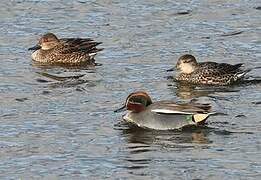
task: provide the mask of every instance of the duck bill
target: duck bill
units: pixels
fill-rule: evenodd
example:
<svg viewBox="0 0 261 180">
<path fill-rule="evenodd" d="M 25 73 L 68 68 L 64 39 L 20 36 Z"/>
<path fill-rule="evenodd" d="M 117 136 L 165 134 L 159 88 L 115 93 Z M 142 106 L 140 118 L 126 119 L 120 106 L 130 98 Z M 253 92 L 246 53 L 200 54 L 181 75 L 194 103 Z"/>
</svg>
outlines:
<svg viewBox="0 0 261 180">
<path fill-rule="evenodd" d="M 37 44 L 37 45 L 34 46 L 30 48 L 27 49 L 30 51 L 35 51 L 42 48 L 41 47 L 41 46 Z"/>
<path fill-rule="evenodd" d="M 125 105 L 113 111 L 116 113 L 121 112 L 122 112 L 128 109 L 126 107 Z"/>
<path fill-rule="evenodd" d="M 171 72 L 175 70 L 175 67 L 174 67 L 170 69 L 165 70 L 168 72 Z"/>
</svg>

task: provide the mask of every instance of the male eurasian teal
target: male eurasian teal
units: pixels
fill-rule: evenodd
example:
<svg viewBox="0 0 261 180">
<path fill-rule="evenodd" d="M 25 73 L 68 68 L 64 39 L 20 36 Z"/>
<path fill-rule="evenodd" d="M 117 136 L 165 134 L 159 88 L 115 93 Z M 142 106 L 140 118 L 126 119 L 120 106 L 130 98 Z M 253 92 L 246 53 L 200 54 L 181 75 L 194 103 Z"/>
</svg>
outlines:
<svg viewBox="0 0 261 180">
<path fill-rule="evenodd" d="M 72 65 L 87 64 L 95 64 L 94 56 L 95 56 L 97 52 L 103 50 L 101 49 L 96 48 L 97 45 L 101 44 L 101 42 L 96 42 L 93 40 L 89 38 L 65 38 L 59 39 L 52 33 L 45 33 L 40 39 L 37 45 L 27 50 L 31 50 L 35 51 L 32 54 L 32 59 L 39 62 L 53 64 L 68 64 Z"/>
<path fill-rule="evenodd" d="M 250 71 L 251 70 L 242 70 L 241 67 L 243 64 L 241 63 L 233 65 L 225 63 L 207 62 L 197 62 L 195 57 L 191 55 L 187 54 L 180 57 L 177 62 L 176 67 L 177 70 L 180 71 L 175 78 L 178 81 L 182 82 L 186 82 L 195 84 L 214 85 L 222 85 L 220 86 L 228 85 L 232 84 L 242 79 L 246 73 Z"/>
<path fill-rule="evenodd" d="M 186 126 L 191 126 L 201 124 L 203 124 L 209 116 L 209 115 L 214 113 L 210 113 L 211 106 L 208 104 L 189 103 L 183 104 L 177 104 L 172 101 L 159 101 L 153 103 L 151 99 L 147 93 L 142 91 L 138 91 L 130 94 L 127 98 L 124 106 L 114 112 L 117 112 L 123 109 L 128 108 L 126 109 L 130 111 L 122 118 L 126 121 L 136 125 L 140 127 L 153 129 L 158 130 L 166 130 L 179 129 Z"/>
</svg>

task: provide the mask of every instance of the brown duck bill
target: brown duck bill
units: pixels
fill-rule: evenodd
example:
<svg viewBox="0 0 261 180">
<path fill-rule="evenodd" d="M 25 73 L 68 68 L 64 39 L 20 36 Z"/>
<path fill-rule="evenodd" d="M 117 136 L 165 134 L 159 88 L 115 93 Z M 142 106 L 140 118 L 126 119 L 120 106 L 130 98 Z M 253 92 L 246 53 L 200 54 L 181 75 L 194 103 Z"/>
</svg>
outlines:
<svg viewBox="0 0 261 180">
<path fill-rule="evenodd" d="M 37 45 L 34 46 L 30 48 L 27 49 L 30 51 L 35 51 L 42 48 L 41 47 L 41 46 L 37 44 Z"/>
</svg>

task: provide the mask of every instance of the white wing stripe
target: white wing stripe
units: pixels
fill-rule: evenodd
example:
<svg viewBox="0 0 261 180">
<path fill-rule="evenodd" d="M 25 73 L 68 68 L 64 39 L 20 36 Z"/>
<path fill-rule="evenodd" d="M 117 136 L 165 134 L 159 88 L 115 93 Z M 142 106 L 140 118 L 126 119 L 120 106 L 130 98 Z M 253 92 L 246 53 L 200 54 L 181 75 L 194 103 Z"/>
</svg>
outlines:
<svg viewBox="0 0 261 180">
<path fill-rule="evenodd" d="M 151 111 L 156 113 L 169 114 L 193 114 L 193 113 L 178 111 L 166 109 L 152 109 Z"/>
</svg>

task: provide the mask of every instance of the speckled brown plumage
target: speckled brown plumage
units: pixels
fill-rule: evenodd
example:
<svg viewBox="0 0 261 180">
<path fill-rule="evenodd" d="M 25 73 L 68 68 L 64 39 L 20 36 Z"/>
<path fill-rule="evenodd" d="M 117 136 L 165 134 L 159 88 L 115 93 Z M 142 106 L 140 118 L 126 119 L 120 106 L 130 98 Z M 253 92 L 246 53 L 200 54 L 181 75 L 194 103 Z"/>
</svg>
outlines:
<svg viewBox="0 0 261 180">
<path fill-rule="evenodd" d="M 51 64 L 61 63 L 62 64 L 70 64 L 74 65 L 83 64 L 94 64 L 95 60 L 94 61 L 94 57 L 98 51 L 101 51 L 102 49 L 95 47 L 100 44 L 102 43 L 100 42 L 96 42 L 93 40 L 89 38 L 68 38 L 58 39 L 55 35 L 51 33 L 47 33 L 41 37 L 39 41 L 38 46 L 32 48 L 29 50 L 35 50 L 32 55 L 32 59 L 36 61 Z"/>
<path fill-rule="evenodd" d="M 243 64 L 242 63 L 233 65 L 225 63 L 207 62 L 205 62 L 197 63 L 195 58 L 191 55 L 185 55 L 181 57 L 180 57 L 178 61 L 176 66 L 178 70 L 181 70 L 181 72 L 174 78 L 178 81 L 181 81 L 195 84 L 216 85 L 229 85 L 238 81 L 244 77 L 244 75 L 250 70 L 243 70 L 240 68 Z M 190 68 L 191 72 L 187 73 L 182 72 L 182 65 L 183 67 L 186 63 L 185 67 L 186 66 Z"/>
</svg>

